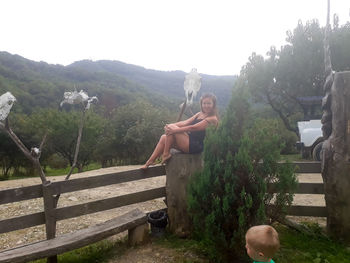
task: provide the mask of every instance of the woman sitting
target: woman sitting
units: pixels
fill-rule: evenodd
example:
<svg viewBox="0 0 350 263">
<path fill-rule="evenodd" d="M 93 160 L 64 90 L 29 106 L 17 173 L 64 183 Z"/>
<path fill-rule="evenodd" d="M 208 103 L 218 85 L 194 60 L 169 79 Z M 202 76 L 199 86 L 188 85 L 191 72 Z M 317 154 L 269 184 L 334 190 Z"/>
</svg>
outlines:
<svg viewBox="0 0 350 263">
<path fill-rule="evenodd" d="M 164 129 L 165 133 L 161 137 L 152 154 L 145 164 L 140 169 L 147 169 L 151 164 L 152 166 L 158 157 L 162 156 L 162 165 L 171 158 L 170 148 L 175 148 L 185 153 L 193 154 L 202 152 L 206 128 L 211 124 L 217 127 L 218 123 L 218 114 L 216 104 L 216 97 L 212 94 L 204 94 L 200 99 L 200 105 L 201 111 L 196 114 L 187 120 L 165 125 Z"/>
</svg>

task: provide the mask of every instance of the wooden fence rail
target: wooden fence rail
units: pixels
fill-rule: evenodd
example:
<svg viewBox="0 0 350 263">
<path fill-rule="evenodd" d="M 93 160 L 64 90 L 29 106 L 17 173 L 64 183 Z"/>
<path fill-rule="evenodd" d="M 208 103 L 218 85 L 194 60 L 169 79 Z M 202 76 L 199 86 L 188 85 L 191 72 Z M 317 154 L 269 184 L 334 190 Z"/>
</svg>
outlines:
<svg viewBox="0 0 350 263">
<path fill-rule="evenodd" d="M 145 171 L 138 169 L 89 177 L 51 183 L 51 191 L 54 195 L 89 189 L 99 187 L 165 175 L 165 169 L 163 165 L 149 168 Z M 102 211 L 151 200 L 165 196 L 165 187 L 160 187 L 152 189 L 110 198 L 90 202 L 71 206 L 53 209 L 51 216 L 57 221 Z M 6 219 L 0 221 L 0 234 L 43 224 L 45 224 L 45 212 L 38 212 L 27 215 Z M 0 190 L 0 205 L 10 203 L 43 197 L 43 185 L 34 185 L 30 186 L 12 189 Z M 288 215 L 326 217 L 326 208 L 317 206 L 292 206 L 289 210 Z M 323 183 L 300 183 L 296 194 L 323 194 Z M 292 163 L 299 167 L 297 173 L 320 173 L 320 162 Z"/>
</svg>

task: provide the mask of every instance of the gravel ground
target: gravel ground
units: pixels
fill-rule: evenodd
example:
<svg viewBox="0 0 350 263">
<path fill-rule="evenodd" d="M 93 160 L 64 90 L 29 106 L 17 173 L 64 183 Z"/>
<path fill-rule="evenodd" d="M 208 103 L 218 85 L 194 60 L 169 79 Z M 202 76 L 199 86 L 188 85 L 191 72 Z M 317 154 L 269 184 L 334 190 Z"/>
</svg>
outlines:
<svg viewBox="0 0 350 263">
<path fill-rule="evenodd" d="M 59 202 L 58 207 L 68 206 L 121 195 L 163 186 L 165 185 L 165 175 L 159 177 L 151 178 L 137 181 L 124 183 L 70 193 L 62 194 Z M 71 232 L 105 221 L 129 211 L 134 208 L 138 208 L 145 212 L 160 209 L 166 207 L 162 198 L 97 213 L 60 221 L 57 224 L 57 235 Z M 43 225 L 2 234 L 0 234 L 0 250 L 6 249 L 26 244 L 45 239 L 45 227 Z M 4 205 L 0 205 L 0 220 L 42 211 L 43 207 L 42 198 L 19 202 Z M 311 205 L 324 206 L 325 204 L 323 195 L 296 195 L 294 204 L 303 205 Z M 71 178 L 78 178 L 139 168 L 141 166 L 124 166 L 122 167 L 114 167 L 85 172 L 78 174 L 73 174 Z M 27 179 L 5 181 L 0 183 L 0 190 L 4 189 L 22 187 L 41 183 L 40 178 L 31 178 Z M 299 182 L 322 182 L 321 174 L 305 174 L 299 176 Z M 290 217 L 297 221 L 310 220 L 325 225 L 325 218 L 312 218 Z M 65 178 L 61 176 L 50 177 L 50 181 L 59 181 Z M 144 253 L 153 249 L 145 248 Z M 120 234 L 125 236 L 125 233 Z"/>
</svg>

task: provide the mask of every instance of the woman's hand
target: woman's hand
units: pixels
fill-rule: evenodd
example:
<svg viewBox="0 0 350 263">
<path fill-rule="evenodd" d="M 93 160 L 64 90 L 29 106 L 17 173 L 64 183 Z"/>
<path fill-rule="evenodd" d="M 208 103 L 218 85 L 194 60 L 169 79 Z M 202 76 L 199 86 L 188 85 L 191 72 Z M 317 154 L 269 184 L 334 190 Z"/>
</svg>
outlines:
<svg viewBox="0 0 350 263">
<path fill-rule="evenodd" d="M 166 135 L 171 135 L 175 133 L 176 128 L 171 125 L 167 125 L 169 124 L 165 125 L 164 130 Z"/>
</svg>

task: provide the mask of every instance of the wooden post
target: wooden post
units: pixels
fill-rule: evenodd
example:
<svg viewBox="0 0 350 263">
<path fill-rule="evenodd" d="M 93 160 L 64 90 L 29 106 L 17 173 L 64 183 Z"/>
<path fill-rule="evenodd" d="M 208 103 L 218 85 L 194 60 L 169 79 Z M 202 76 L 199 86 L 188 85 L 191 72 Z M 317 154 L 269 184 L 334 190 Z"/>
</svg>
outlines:
<svg viewBox="0 0 350 263">
<path fill-rule="evenodd" d="M 145 243 L 149 240 L 149 225 L 147 222 L 143 224 L 138 226 L 137 226 L 134 228 L 128 230 L 128 241 L 129 245 L 133 246 Z"/>
<path fill-rule="evenodd" d="M 345 72 L 339 72 L 334 74 L 334 81 L 329 94 L 324 101 L 324 108 L 331 112 L 331 132 L 329 137 L 324 141 L 322 151 L 322 174 L 325 190 L 325 198 L 327 210 L 327 230 L 330 235 L 346 242 L 350 243 L 350 153 L 350 71 Z"/>
<path fill-rule="evenodd" d="M 55 214 L 56 202 L 53 195 L 52 187 L 52 183 L 50 181 L 46 181 L 48 182 L 42 185 L 43 192 L 44 206 L 45 219 L 46 235 L 46 236 L 48 240 L 51 239 L 55 238 L 56 230 L 56 221 Z M 57 255 L 53 255 L 55 256 L 48 257 L 47 260 L 48 263 L 57 263 Z"/>
<path fill-rule="evenodd" d="M 190 219 L 187 212 L 187 187 L 192 174 L 202 169 L 202 161 L 201 154 L 175 154 L 169 161 L 166 166 L 166 201 L 168 208 L 168 212 L 169 228 L 171 232 L 180 237 L 187 237 L 191 230 L 191 226 Z"/>
</svg>

